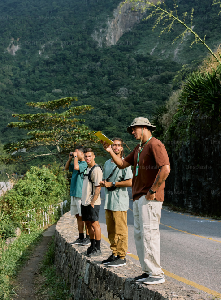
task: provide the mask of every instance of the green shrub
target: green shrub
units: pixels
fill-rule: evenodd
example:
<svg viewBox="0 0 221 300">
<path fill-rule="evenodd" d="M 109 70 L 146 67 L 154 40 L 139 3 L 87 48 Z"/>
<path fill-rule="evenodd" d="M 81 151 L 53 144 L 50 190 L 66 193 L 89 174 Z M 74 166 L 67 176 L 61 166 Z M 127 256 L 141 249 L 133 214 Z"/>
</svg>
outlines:
<svg viewBox="0 0 221 300">
<path fill-rule="evenodd" d="M 220 122 L 221 118 L 221 67 L 219 64 L 216 69 L 210 72 L 206 72 L 198 71 L 190 74 L 180 90 L 174 92 L 166 103 L 155 115 L 154 124 L 158 126 L 157 130 L 154 132 L 155 136 L 160 137 L 165 143 L 176 140 L 183 141 L 187 141 L 191 138 L 194 138 L 194 133 L 192 129 L 195 126 L 204 126 L 202 130 L 208 130 L 209 127 L 208 120 Z M 176 149 L 178 150 L 181 144 L 182 143 L 177 143 Z"/>
<path fill-rule="evenodd" d="M 59 216 L 58 204 L 64 200 L 67 195 L 67 181 L 63 170 L 57 165 L 47 166 L 49 167 L 44 166 L 41 168 L 34 166 L 26 173 L 25 177 L 17 182 L 12 189 L 5 194 L 0 200 L 0 213 L 5 215 L 3 224 L 0 228 L 0 235 L 3 236 L 9 235 L 5 233 L 16 224 L 22 224 L 23 228 L 26 228 L 30 231 L 39 228 L 43 223 L 53 223 Z M 47 221 L 46 219 L 46 215 L 47 213 Z M 50 221 L 48 219 L 50 215 Z"/>
<path fill-rule="evenodd" d="M 180 98 L 179 98 L 181 106 L 180 108 L 184 110 L 194 110 L 199 109 L 200 112 L 209 114 L 215 110 L 218 114 L 221 110 L 221 70 L 221 66 L 219 65 L 216 70 L 210 73 L 195 72 L 190 75 L 184 84 Z"/>
<path fill-rule="evenodd" d="M 18 224 L 14 223 L 10 218 L 9 215 L 5 215 L 3 212 L 1 215 L 0 213 L 0 237 L 4 238 L 5 239 L 9 237 L 11 237 L 15 236 L 15 230 L 17 226 L 18 228 Z"/>
</svg>

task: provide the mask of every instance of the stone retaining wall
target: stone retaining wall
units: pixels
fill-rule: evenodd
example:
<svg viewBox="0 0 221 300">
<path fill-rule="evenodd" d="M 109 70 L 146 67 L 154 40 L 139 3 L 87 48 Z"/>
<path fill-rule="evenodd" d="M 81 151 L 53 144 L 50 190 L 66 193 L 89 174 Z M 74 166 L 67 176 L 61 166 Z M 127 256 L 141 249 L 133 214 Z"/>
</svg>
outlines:
<svg viewBox="0 0 221 300">
<path fill-rule="evenodd" d="M 56 226 L 55 239 L 56 248 L 55 255 L 55 262 L 57 270 L 69 285 L 74 300 L 130 300 L 146 300 L 144 299 L 156 300 L 171 299 L 169 300 L 182 299 L 212 299 L 208 296 L 200 296 L 194 291 L 185 289 L 167 280 L 164 284 L 148 286 L 144 284 L 138 284 L 133 281 L 134 277 L 142 274 L 141 268 L 135 264 L 127 257 L 127 265 L 119 268 L 109 268 L 102 265 L 101 261 L 107 258 L 111 253 L 110 249 L 103 243 L 101 244 L 102 256 L 92 258 L 88 258 L 85 253 L 87 248 L 79 245 L 70 244 L 78 237 L 78 233 L 76 219 L 68 212 L 60 218 Z"/>
</svg>

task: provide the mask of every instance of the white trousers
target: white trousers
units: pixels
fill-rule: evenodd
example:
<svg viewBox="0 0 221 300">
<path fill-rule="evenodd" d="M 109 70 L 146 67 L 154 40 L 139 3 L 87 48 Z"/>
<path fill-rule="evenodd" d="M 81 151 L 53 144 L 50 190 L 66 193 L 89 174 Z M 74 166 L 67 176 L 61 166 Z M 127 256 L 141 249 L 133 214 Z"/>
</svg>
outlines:
<svg viewBox="0 0 221 300">
<path fill-rule="evenodd" d="M 143 196 L 133 202 L 134 228 L 134 235 L 137 252 L 141 266 L 143 271 L 151 276 L 156 277 L 163 277 L 164 274 L 160 265 L 160 235 L 159 228 L 161 213 L 162 206 L 162 202 L 154 200 L 150 201 L 146 200 L 145 196 Z"/>
</svg>

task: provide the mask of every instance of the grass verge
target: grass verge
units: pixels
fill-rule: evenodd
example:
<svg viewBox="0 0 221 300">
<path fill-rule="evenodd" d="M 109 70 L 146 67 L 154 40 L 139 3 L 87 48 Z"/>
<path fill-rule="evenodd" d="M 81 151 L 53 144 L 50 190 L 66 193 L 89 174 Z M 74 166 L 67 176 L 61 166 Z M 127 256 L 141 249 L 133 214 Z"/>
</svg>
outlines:
<svg viewBox="0 0 221 300">
<path fill-rule="evenodd" d="M 61 277 L 56 272 L 56 268 L 54 264 L 55 260 L 55 246 L 54 237 L 53 237 L 48 247 L 48 249 L 41 264 L 40 270 L 40 274 L 41 278 L 42 279 L 38 278 L 36 284 L 38 286 L 37 295 L 40 299 L 55 300 L 71 300 L 72 298 L 68 286 Z"/>
<path fill-rule="evenodd" d="M 0 299 L 12 299 L 14 292 L 13 287 L 11 283 L 13 278 L 16 276 L 18 271 L 27 259 L 35 246 L 39 241 L 41 239 L 43 230 L 36 230 L 30 234 L 22 233 L 20 237 L 11 244 L 7 246 L 3 240 L 0 241 Z"/>
</svg>

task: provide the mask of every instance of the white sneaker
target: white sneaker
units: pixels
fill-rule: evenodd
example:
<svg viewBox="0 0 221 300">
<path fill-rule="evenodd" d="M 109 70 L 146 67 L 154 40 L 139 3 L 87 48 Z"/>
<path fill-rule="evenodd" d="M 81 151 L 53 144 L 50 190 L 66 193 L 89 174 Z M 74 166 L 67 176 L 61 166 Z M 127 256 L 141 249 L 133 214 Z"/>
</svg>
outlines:
<svg viewBox="0 0 221 300">
<path fill-rule="evenodd" d="M 153 285 L 154 284 L 160 284 L 165 282 L 165 278 L 163 277 L 157 277 L 159 278 L 155 277 L 149 277 L 144 281 L 141 283 Z"/>
</svg>

